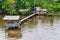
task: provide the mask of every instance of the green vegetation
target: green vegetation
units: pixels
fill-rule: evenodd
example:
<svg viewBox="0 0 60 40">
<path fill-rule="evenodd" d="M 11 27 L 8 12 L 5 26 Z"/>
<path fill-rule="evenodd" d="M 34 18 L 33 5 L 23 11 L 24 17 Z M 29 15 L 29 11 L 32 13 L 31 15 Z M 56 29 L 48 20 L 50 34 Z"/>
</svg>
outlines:
<svg viewBox="0 0 60 40">
<path fill-rule="evenodd" d="M 47 9 L 49 12 L 54 12 L 52 13 L 56 12 L 54 13 L 59 12 L 60 12 L 60 0 L 0 0 L 0 10 L 2 10 L 4 14 L 5 13 L 8 14 L 6 13 L 11 14 L 18 14 L 18 10 L 21 9 L 26 9 L 26 8 L 30 9 L 31 12 L 33 8 L 37 6 L 41 6 L 39 7 Z M 27 12 L 23 13 L 25 16 L 26 13 Z M 28 14 L 29 14 L 29 13 L 28 12 Z"/>
<path fill-rule="evenodd" d="M 29 9 L 30 10 L 21 12 L 22 15 L 26 15 L 31 14 L 31 10 Z"/>
</svg>

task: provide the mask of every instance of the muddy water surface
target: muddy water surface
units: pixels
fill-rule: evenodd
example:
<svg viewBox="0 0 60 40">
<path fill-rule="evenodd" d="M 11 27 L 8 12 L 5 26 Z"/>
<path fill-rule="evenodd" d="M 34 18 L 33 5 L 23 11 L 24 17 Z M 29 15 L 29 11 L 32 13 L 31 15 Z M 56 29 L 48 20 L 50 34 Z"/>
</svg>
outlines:
<svg viewBox="0 0 60 40">
<path fill-rule="evenodd" d="M 6 39 L 6 35 L 5 31 L 3 26 L 4 22 L 3 20 L 0 20 L 0 27 L 3 27 L 3 28 L 0 28 L 0 36 L 1 34 L 0 38 L 2 38 L 0 40 L 60 40 L 60 17 L 58 16 L 37 16 L 39 15 L 35 16 L 29 19 L 23 23 L 22 23 L 21 27 L 21 31 L 20 29 L 18 34 L 17 32 L 17 35 L 21 34 L 21 37 L 19 38 L 12 39 L 7 37 Z M 16 32 L 18 31 L 17 29 Z M 10 34 L 10 36 L 11 36 L 11 35 Z"/>
</svg>

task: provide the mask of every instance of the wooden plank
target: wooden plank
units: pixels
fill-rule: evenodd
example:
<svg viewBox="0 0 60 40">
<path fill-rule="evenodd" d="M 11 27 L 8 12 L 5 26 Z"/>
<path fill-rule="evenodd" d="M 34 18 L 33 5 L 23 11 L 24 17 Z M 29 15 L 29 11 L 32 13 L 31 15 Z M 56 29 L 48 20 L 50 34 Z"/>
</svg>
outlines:
<svg viewBox="0 0 60 40">
<path fill-rule="evenodd" d="M 20 24 L 22 22 L 33 16 L 37 14 L 35 13 L 31 14 L 30 16 L 28 16 L 25 18 L 19 21 Z"/>
</svg>

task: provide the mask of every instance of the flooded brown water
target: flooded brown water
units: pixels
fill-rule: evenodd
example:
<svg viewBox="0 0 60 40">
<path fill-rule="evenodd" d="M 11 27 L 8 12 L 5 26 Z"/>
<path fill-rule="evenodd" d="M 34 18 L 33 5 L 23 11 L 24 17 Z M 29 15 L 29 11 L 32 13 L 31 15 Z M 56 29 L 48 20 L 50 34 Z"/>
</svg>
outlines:
<svg viewBox="0 0 60 40">
<path fill-rule="evenodd" d="M 26 20 L 28 21 L 23 22 L 21 26 L 22 27 L 21 30 L 14 30 L 12 31 L 17 32 L 17 35 L 20 35 L 21 33 L 21 37 L 17 39 L 15 38 L 15 39 L 13 39 L 14 40 L 29 40 L 60 40 L 60 17 L 58 16 L 41 16 L 37 15 L 29 19 Z M 4 22 L 3 20 L 0 20 L 0 27 L 2 27 L 4 27 L 2 28 L 4 29 L 0 28 L 0 33 L 1 37 L 0 35 L 1 40 L 11 40 L 11 39 L 7 38 L 6 37 L 5 33 L 4 26 L 3 26 Z M 12 34 L 10 32 L 11 35 L 10 36 L 14 34 Z M 9 33 L 9 31 L 7 32 Z M 18 34 L 18 32 L 19 32 L 19 33 Z M 3 38 L 2 39 L 2 37 L 3 37 Z"/>
</svg>

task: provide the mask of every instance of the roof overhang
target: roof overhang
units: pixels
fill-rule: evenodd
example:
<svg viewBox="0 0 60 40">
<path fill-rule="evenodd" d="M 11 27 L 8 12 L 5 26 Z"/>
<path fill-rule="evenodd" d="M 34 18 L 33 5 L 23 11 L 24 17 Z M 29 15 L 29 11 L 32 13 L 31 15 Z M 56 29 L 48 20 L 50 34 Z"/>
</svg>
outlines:
<svg viewBox="0 0 60 40">
<path fill-rule="evenodd" d="M 15 16 L 5 15 L 3 19 L 1 20 L 19 20 L 20 18 L 20 16 L 19 15 Z"/>
</svg>

